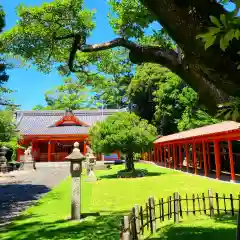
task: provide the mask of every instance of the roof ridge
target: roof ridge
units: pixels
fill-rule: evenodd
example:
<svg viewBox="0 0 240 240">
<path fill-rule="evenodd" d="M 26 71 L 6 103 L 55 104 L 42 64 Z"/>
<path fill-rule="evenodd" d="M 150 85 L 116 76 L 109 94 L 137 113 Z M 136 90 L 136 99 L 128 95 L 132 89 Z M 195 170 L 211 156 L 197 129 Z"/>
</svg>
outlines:
<svg viewBox="0 0 240 240">
<path fill-rule="evenodd" d="M 26 116 L 62 116 L 65 114 L 65 110 L 17 110 L 16 113 L 25 115 Z M 93 115 L 101 113 L 103 113 L 103 115 L 106 115 L 111 114 L 117 112 L 121 112 L 125 110 L 126 109 L 104 109 L 103 111 L 100 109 L 94 109 L 90 110 L 74 110 L 72 111 L 74 115 L 84 115 L 88 116 L 89 115 Z"/>
</svg>

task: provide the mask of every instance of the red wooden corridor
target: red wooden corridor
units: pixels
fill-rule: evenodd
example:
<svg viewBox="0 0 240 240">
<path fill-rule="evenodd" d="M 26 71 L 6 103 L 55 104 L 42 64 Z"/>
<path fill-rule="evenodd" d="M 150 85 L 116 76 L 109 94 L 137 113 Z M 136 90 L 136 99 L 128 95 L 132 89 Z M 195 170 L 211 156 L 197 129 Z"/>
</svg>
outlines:
<svg viewBox="0 0 240 240">
<path fill-rule="evenodd" d="M 216 179 L 220 179 L 222 173 L 230 173 L 231 181 L 235 181 L 236 177 L 235 178 L 236 173 L 240 173 L 240 158 L 239 160 L 240 152 L 240 123 L 232 121 L 227 121 L 220 123 L 206 126 L 165 136 L 159 137 L 154 143 L 154 154 L 152 160 L 153 161 L 166 167 L 177 169 L 186 169 L 188 172 L 191 168 L 196 175 L 199 171 L 203 171 L 205 176 L 208 176 L 212 172 L 216 172 Z"/>
</svg>

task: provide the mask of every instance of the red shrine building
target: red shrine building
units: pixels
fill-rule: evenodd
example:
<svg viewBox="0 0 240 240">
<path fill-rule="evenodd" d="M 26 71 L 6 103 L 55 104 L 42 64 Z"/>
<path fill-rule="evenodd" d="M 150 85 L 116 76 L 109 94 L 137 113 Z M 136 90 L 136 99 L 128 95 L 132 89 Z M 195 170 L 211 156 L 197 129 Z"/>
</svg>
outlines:
<svg viewBox="0 0 240 240">
<path fill-rule="evenodd" d="M 66 156 L 70 154 L 72 150 L 74 142 L 79 142 L 81 151 L 84 155 L 86 152 L 86 147 L 88 143 L 88 129 L 94 124 L 99 121 L 103 121 L 106 117 L 122 110 L 104 109 L 106 110 L 88 110 L 66 111 L 61 110 L 35 111 L 16 111 L 16 117 L 17 127 L 20 133 L 23 137 L 19 145 L 26 147 L 32 145 L 32 151 L 34 159 L 39 162 L 52 161 L 64 161 Z M 17 159 L 19 162 L 24 154 L 24 149 L 18 149 L 17 154 Z M 99 161 L 101 159 L 101 155 L 97 156 Z M 116 157 L 119 158 L 119 153 Z"/>
<path fill-rule="evenodd" d="M 197 174 L 202 174 L 206 176 L 215 175 L 216 179 L 227 179 L 234 181 L 240 177 L 240 123 L 232 121 L 223 122 L 181 132 L 166 136 L 159 137 L 154 143 L 154 155 L 148 159 L 166 167 L 183 170 Z"/>
</svg>

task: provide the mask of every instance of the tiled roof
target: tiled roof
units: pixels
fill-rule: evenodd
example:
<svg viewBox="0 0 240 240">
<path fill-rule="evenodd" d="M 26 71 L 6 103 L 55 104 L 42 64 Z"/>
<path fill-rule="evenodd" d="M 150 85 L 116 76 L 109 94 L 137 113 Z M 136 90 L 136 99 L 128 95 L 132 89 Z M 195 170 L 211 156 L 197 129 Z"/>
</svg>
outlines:
<svg viewBox="0 0 240 240">
<path fill-rule="evenodd" d="M 232 121 L 225 121 L 223 122 L 206 126 L 189 130 L 173 134 L 161 137 L 157 139 L 154 143 L 161 143 L 173 141 L 177 141 L 178 140 L 191 138 L 205 136 L 209 136 L 213 134 L 220 134 L 228 131 L 232 131 L 240 129 L 240 123 L 239 123 Z"/>
<path fill-rule="evenodd" d="M 16 119 L 18 128 L 22 134 L 27 135 L 40 135 L 75 134 L 88 134 L 88 127 L 76 126 L 65 126 L 53 127 L 57 121 L 58 121 L 64 116 L 65 112 L 64 110 L 59 110 L 39 111 L 36 110 L 32 111 L 16 111 Z M 74 115 L 81 121 L 88 124 L 90 126 L 94 124 L 99 121 L 103 121 L 106 117 L 120 111 L 124 111 L 126 110 L 114 109 L 106 109 L 104 110 L 86 110 L 73 111 Z"/>
</svg>

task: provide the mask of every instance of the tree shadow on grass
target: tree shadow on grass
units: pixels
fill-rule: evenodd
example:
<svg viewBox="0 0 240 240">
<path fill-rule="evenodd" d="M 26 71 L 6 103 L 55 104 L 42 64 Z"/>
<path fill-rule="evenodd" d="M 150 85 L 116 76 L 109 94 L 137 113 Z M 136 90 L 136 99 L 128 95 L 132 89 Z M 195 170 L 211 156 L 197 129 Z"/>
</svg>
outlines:
<svg viewBox="0 0 240 240">
<path fill-rule="evenodd" d="M 211 240 L 216 239 L 220 240 L 231 239 L 235 239 L 236 237 L 236 230 L 233 226 L 236 225 L 237 217 L 238 216 L 234 216 L 223 214 L 219 215 L 215 215 L 214 218 L 215 224 L 220 223 L 223 225 L 213 225 L 210 227 L 205 226 L 207 225 L 201 226 L 194 226 L 194 222 L 192 227 L 188 225 L 186 226 L 179 224 L 169 224 L 157 229 L 157 233 L 153 236 L 150 235 L 147 239 L 152 240 L 162 239 L 175 240 L 175 239 L 182 240 L 188 239 L 195 240 Z M 196 223 L 201 220 L 196 219 Z M 231 223 L 232 227 L 228 227 Z M 184 223 L 184 220 L 181 222 Z"/>
<path fill-rule="evenodd" d="M 60 220 L 52 222 L 43 222 L 39 221 L 25 222 L 21 223 L 13 224 L 0 233 L 1 234 L 5 233 L 4 240 L 36 240 L 34 239 L 47 240 L 49 239 L 54 240 L 76 239 L 87 240 L 94 239 L 105 240 L 120 240 L 120 226 L 122 216 L 121 213 L 112 213 L 114 214 L 94 217 L 92 216 L 78 222 L 79 221 Z"/>
<path fill-rule="evenodd" d="M 144 175 L 142 176 L 136 176 L 129 174 L 130 175 L 126 174 L 128 173 L 124 174 L 124 170 L 122 170 L 114 174 L 104 175 L 102 175 L 98 177 L 100 180 L 103 179 L 107 179 L 124 178 L 142 178 L 158 176 L 165 174 L 166 173 L 160 172 L 150 172 L 145 169 L 142 169 L 144 171 Z M 141 172 L 141 169 L 137 169 L 135 170 L 137 171 Z"/>
<path fill-rule="evenodd" d="M 164 232 L 158 237 L 150 237 L 146 239 L 149 239 L 154 240 L 161 239 L 176 240 L 174 239 L 183 240 L 189 239 L 194 240 L 211 240 L 215 239 L 222 240 L 231 239 L 235 239 L 236 234 L 236 230 L 231 228 L 218 228 L 212 229 L 214 228 L 196 227 L 187 227 L 183 226 L 179 227 L 173 226 L 168 226 L 168 229 L 164 229 Z"/>
</svg>

